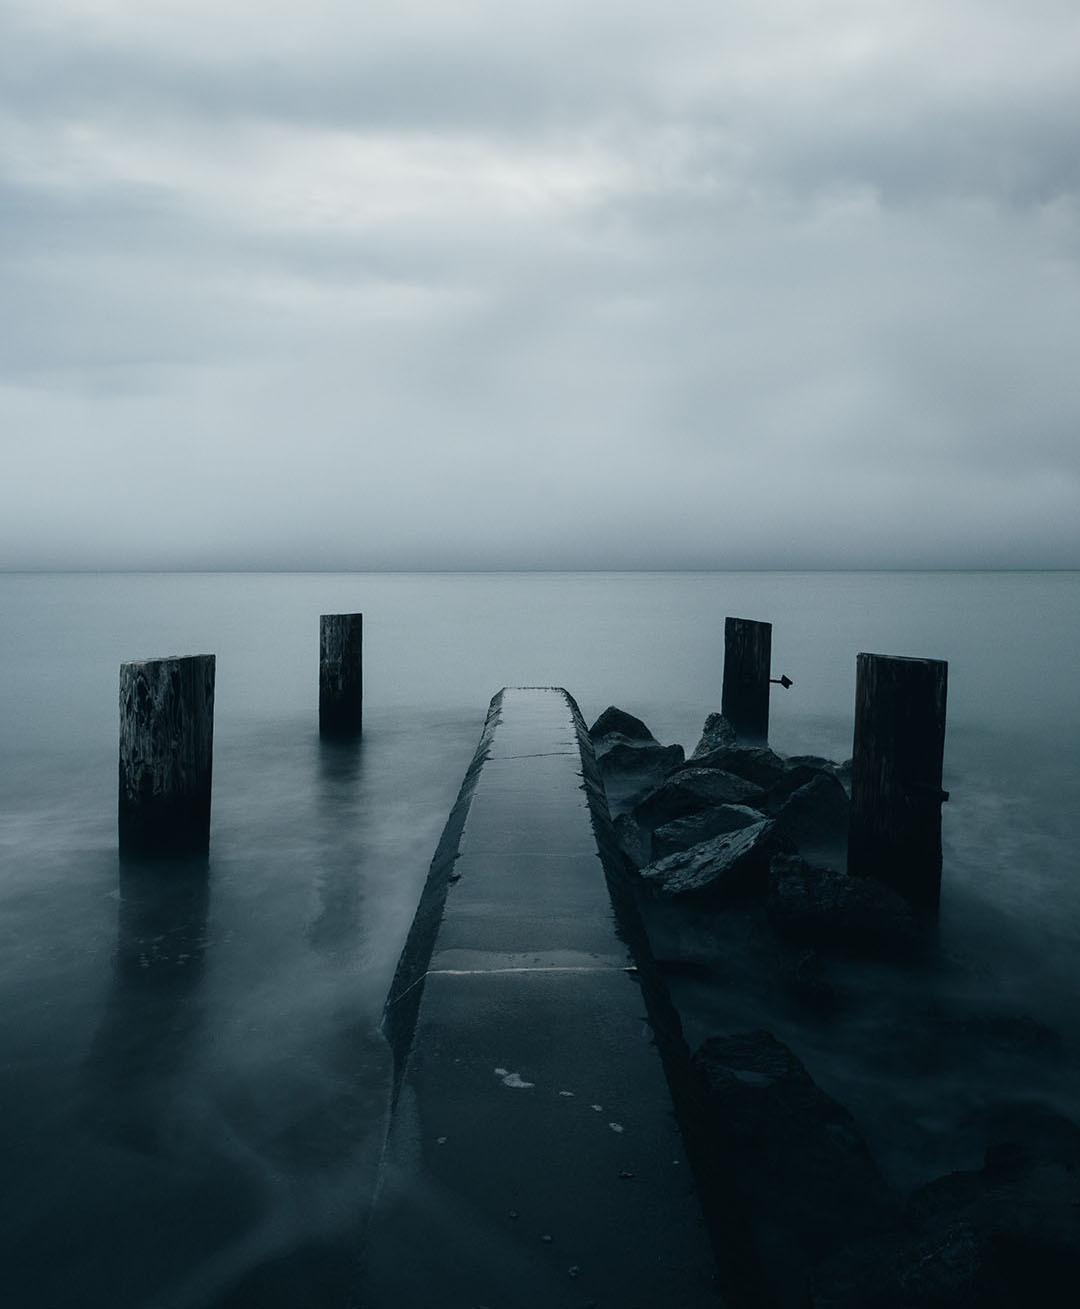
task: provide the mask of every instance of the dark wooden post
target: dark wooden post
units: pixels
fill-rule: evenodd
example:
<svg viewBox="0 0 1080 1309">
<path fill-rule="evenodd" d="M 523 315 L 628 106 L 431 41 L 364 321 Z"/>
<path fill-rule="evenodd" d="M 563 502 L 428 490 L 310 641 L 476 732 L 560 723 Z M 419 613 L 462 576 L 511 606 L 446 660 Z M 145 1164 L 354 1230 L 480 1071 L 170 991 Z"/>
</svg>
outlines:
<svg viewBox="0 0 1080 1309">
<path fill-rule="evenodd" d="M 319 724 L 323 734 L 348 734 L 360 732 L 362 727 L 362 614 L 321 615 L 320 623 Z"/>
<path fill-rule="evenodd" d="M 848 872 L 859 875 L 871 874 L 893 886 L 917 906 L 934 909 L 939 901 L 942 863 L 941 803 L 949 797 L 941 788 L 946 715 L 947 661 L 859 653 L 857 657 L 857 670 L 848 861 Z"/>
<path fill-rule="evenodd" d="M 722 696 L 722 713 L 741 740 L 766 742 L 768 736 L 772 623 L 729 617 L 725 618 L 725 653 Z"/>
<path fill-rule="evenodd" d="M 213 654 L 122 663 L 120 669 L 120 726 L 118 822 L 121 854 L 205 855 L 209 848 L 214 702 L 216 660 Z"/>
</svg>

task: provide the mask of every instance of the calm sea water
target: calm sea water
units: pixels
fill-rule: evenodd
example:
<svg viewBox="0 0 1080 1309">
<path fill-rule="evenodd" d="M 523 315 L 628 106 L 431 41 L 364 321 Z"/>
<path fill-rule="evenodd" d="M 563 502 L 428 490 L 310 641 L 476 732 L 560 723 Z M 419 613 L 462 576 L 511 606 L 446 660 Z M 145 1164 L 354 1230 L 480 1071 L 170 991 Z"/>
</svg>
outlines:
<svg viewBox="0 0 1080 1309">
<path fill-rule="evenodd" d="M 911 1068 L 882 1054 L 897 1004 L 805 1037 L 800 1050 L 817 1076 L 895 1147 L 882 1160 L 900 1185 L 969 1161 L 947 1154 L 958 1114 L 996 1096 L 1031 1097 L 1080 1116 L 1075 1057 L 1080 903 L 1079 574 L 0 575 L 0 1280 L 8 1306 L 204 1306 L 343 1304 L 382 1137 L 388 1061 L 376 1028 L 383 999 L 442 825 L 468 763 L 491 695 L 504 684 L 566 685 L 590 722 L 610 702 L 642 716 L 661 740 L 693 747 L 706 714 L 719 706 L 725 614 L 772 620 L 774 667 L 796 683 L 773 698 L 771 743 L 783 752 L 849 755 L 857 651 L 941 657 L 950 662 L 940 959 L 933 976 L 912 983 L 878 972 L 866 984 L 875 995 L 915 986 L 917 1004 L 1040 1018 L 1062 1036 L 1055 1055 L 996 1049 L 961 1066 Z M 118 665 L 122 660 L 201 651 L 218 655 L 213 817 L 209 874 L 160 884 L 149 870 L 119 871 L 115 833 Z M 318 614 L 360 610 L 365 614 L 365 736 L 357 748 L 321 745 L 316 731 Z"/>
</svg>

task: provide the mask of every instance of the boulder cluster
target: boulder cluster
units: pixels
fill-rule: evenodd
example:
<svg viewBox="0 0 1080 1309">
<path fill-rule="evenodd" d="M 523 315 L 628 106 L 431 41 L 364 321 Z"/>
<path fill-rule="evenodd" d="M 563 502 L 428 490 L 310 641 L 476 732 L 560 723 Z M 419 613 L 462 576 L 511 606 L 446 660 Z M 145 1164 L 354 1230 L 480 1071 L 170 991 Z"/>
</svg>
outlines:
<svg viewBox="0 0 1080 1309">
<path fill-rule="evenodd" d="M 708 716 L 698 745 L 687 760 L 681 746 L 662 746 L 640 719 L 610 706 L 589 730 L 607 791 L 619 844 L 643 883 L 659 896 L 715 907 L 761 902 L 777 935 L 791 945 L 854 956 L 911 959 L 922 949 L 924 926 L 904 897 L 873 877 L 854 877 L 843 870 L 848 826 L 850 766 L 811 755 L 783 758 L 766 746 L 741 745 L 727 721 L 718 713 Z"/>
<path fill-rule="evenodd" d="M 1007 1106 L 987 1128 L 998 1139 L 986 1149 L 982 1168 L 949 1173 L 904 1196 L 884 1180 L 852 1115 L 815 1083 L 795 1053 L 765 1030 L 707 1039 L 692 1060 L 704 1089 L 710 1135 L 710 1168 L 728 1177 L 757 1261 L 757 1304 L 795 1309 L 1012 1309 L 1075 1304 L 1080 1255 L 1080 1128 L 1064 1117 L 1035 1104 Z"/>
<path fill-rule="evenodd" d="M 980 1138 L 990 1142 L 981 1169 L 951 1173 L 904 1195 L 884 1179 L 852 1114 L 817 1085 L 797 1055 L 770 1032 L 758 1029 L 711 1036 L 691 1058 L 706 1125 L 699 1179 L 716 1179 L 723 1194 L 711 1220 L 721 1265 L 725 1244 L 749 1247 L 754 1287 L 735 1298 L 780 1309 L 996 1309 L 1073 1304 L 1080 1281 L 1080 1127 L 1038 1103 L 1000 1105 L 995 1121 L 978 1125 Z M 783 758 L 765 746 L 742 744 L 720 714 L 710 715 L 693 754 L 657 742 L 643 721 L 610 707 L 590 729 L 618 839 L 640 896 L 708 915 L 746 908 L 768 924 L 782 951 L 792 956 L 788 986 L 821 1014 L 838 1001 L 823 967 L 831 956 L 911 964 L 926 952 L 931 926 L 898 893 L 874 878 L 845 872 L 851 766 L 812 756 Z M 919 1048 L 985 1038 L 988 1033 L 939 1023 L 919 1036 Z M 989 1033 L 996 1040 L 1052 1041 L 1055 1034 L 1030 1021 L 1013 1020 L 1007 1031 Z"/>
</svg>

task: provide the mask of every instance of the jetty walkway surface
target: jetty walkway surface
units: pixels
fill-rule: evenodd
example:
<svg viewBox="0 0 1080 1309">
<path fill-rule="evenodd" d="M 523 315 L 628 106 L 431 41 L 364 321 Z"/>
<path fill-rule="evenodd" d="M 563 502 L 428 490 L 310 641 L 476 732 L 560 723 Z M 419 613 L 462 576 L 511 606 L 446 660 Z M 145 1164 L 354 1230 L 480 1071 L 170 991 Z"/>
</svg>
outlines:
<svg viewBox="0 0 1080 1309">
<path fill-rule="evenodd" d="M 495 696 L 480 745 L 440 843 L 387 1006 L 387 1032 L 395 1051 L 395 1096 L 380 1184 L 367 1231 L 358 1303 L 368 1309 L 586 1309 L 716 1308 L 715 1267 L 637 969 L 611 894 L 594 824 L 598 789 L 587 784 L 592 751 L 579 712 L 565 690 L 516 687 Z"/>
</svg>

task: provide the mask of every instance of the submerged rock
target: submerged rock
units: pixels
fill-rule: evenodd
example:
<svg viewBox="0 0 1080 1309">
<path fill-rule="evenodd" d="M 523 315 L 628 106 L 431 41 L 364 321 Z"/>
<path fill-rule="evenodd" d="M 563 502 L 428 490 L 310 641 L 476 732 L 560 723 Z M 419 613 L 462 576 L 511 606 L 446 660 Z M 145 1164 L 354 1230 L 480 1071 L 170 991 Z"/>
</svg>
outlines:
<svg viewBox="0 0 1080 1309">
<path fill-rule="evenodd" d="M 957 1221 L 930 1233 L 898 1233 L 857 1242 L 823 1262 L 812 1277 L 811 1309 L 1012 1309 L 1013 1304 L 999 1284 L 992 1266 L 988 1266 L 979 1236 L 969 1224 Z"/>
<path fill-rule="evenodd" d="M 988 1145 L 982 1169 L 950 1173 L 914 1191 L 908 1206 L 906 1229 L 887 1237 L 858 1242 L 824 1262 L 813 1279 L 813 1309 L 953 1309 L 953 1305 L 977 1309 L 1025 1309 L 1030 1305 L 1059 1309 L 1074 1305 L 1080 1270 L 1080 1127 L 1043 1107 L 1011 1105 L 997 1115 L 1014 1136 Z"/>
<path fill-rule="evenodd" d="M 726 833 L 654 862 L 642 868 L 639 873 L 646 883 L 668 898 L 693 896 L 707 898 L 716 904 L 730 904 L 762 894 L 765 887 L 769 856 L 776 850 L 775 823 L 762 819 L 747 828 Z"/>
<path fill-rule="evenodd" d="M 853 877 L 833 869 L 814 865 L 799 856 L 781 852 L 773 857 L 769 866 L 767 912 L 776 934 L 790 943 L 867 958 L 911 959 L 923 948 L 922 925 L 905 899 L 889 888 L 870 877 Z"/>
<path fill-rule="evenodd" d="M 805 1304 L 810 1270 L 820 1259 L 852 1241 L 896 1228 L 902 1214 L 899 1199 L 886 1185 L 850 1112 L 818 1087 L 803 1064 L 789 1048 L 765 1030 L 707 1039 L 692 1060 L 705 1092 L 708 1131 L 715 1150 L 716 1165 L 730 1178 L 758 1248 L 759 1266 L 768 1285 L 769 1302 L 784 1305 Z"/>
<path fill-rule="evenodd" d="M 806 948 L 784 970 L 785 987 L 789 995 L 799 1006 L 820 1016 L 832 1015 L 844 1007 L 847 999 L 844 991 L 828 978 L 826 961 L 818 951 Z"/>
</svg>

